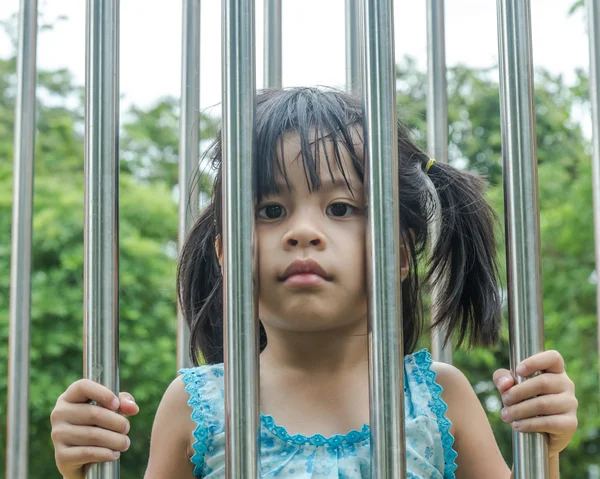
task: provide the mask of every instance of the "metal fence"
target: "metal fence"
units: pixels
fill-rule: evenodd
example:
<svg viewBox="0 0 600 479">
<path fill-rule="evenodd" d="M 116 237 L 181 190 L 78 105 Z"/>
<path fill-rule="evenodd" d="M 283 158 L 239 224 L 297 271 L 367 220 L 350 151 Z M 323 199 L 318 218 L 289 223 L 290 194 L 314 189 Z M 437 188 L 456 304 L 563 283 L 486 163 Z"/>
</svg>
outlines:
<svg viewBox="0 0 600 479">
<path fill-rule="evenodd" d="M 393 8 L 392 0 L 366 1 L 346 0 L 347 89 L 363 94 L 368 138 L 369 204 L 376 205 L 369 227 L 370 310 L 372 478 L 405 478 L 401 302 L 398 274 L 383 266 L 398 263 L 397 156 Z M 223 162 L 225 211 L 224 234 L 225 378 L 227 411 L 227 474 L 231 479 L 260 476 L 258 433 L 259 421 L 258 362 L 255 313 L 256 303 L 252 289 L 254 254 L 252 248 L 253 222 L 250 167 L 255 95 L 254 0 L 223 0 Z M 85 188 L 84 375 L 118 392 L 118 246 L 119 0 L 88 0 L 86 34 Z M 512 365 L 544 348 L 541 289 L 530 11 L 528 1 L 497 0 L 503 149 L 506 199 L 507 248 L 511 357 Z M 7 479 L 27 478 L 28 399 L 31 248 L 37 12 L 37 0 L 22 0 L 19 26 L 18 89 L 16 109 L 10 315 L 10 358 L 8 414 Z M 197 214 L 196 186 L 191 174 L 198 160 L 200 41 L 200 0 L 183 0 L 183 22 L 180 139 L 180 245 Z M 443 0 L 427 0 L 428 70 L 428 148 L 439 161 L 447 162 L 447 106 Z M 600 36 L 595 28 L 600 22 L 600 0 L 588 0 L 590 43 L 590 84 L 593 112 L 593 171 L 596 237 L 600 238 Z M 265 87 L 280 87 L 282 81 L 281 0 L 265 0 Z M 547 477 L 547 451 L 543 435 L 515 433 L 515 478 Z M 189 334 L 179 313 L 177 365 L 189 365 Z M 117 478 L 118 462 L 93 467 L 88 477 Z M 451 362 L 451 347 L 442 348 L 438 335 L 433 336 L 434 357 Z M 600 266 L 600 241 L 596 241 L 597 270 Z"/>
</svg>

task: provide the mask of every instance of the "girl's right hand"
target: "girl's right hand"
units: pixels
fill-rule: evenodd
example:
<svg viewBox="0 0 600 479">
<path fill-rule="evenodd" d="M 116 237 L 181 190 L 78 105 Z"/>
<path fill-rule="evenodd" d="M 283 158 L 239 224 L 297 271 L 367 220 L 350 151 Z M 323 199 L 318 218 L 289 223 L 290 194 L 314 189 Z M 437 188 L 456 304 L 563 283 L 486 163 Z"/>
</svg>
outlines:
<svg viewBox="0 0 600 479">
<path fill-rule="evenodd" d="M 51 414 L 52 431 L 51 435 L 55 450 L 55 459 L 58 469 L 65 479 L 84 479 L 91 464 L 114 461 L 119 457 L 121 452 L 129 449 L 130 441 L 127 435 L 130 427 L 129 422 L 124 416 L 132 416 L 138 413 L 139 409 L 131 395 L 125 392 L 119 393 L 119 398 L 109 389 L 90 380 L 84 379 L 75 382 L 60 396 Z M 89 403 L 95 401 L 97 405 Z"/>
</svg>

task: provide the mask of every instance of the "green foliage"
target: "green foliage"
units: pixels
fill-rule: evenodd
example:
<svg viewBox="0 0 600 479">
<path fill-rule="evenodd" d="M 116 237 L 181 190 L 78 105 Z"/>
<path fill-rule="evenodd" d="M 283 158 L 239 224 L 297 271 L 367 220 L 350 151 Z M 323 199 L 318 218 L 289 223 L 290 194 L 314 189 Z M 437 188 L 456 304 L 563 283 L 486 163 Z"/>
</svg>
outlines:
<svg viewBox="0 0 600 479">
<path fill-rule="evenodd" d="M 172 193 L 177 183 L 178 135 L 178 105 L 174 99 L 164 98 L 148 109 L 132 108 L 124 118 L 121 141 L 120 246 L 121 387 L 134 393 L 142 412 L 132 420 L 132 446 L 121 462 L 124 477 L 142 477 L 147 458 L 152 418 L 164 390 L 175 374 L 175 250 L 177 231 L 177 209 Z M 58 478 L 49 433 L 49 414 L 59 394 L 81 375 L 83 240 L 83 126 L 82 93 L 66 70 L 39 73 L 38 120 L 36 152 L 32 290 L 30 444 L 30 477 Z M 536 108 L 543 265 L 543 281 L 547 347 L 557 349 L 564 355 L 570 377 L 575 381 L 580 405 L 580 426 L 570 447 L 561 456 L 562 478 L 585 478 L 587 466 L 598 462 L 600 435 L 596 333 L 593 232 L 589 146 L 572 117 L 572 109 L 587 103 L 587 77 L 580 71 L 577 84 L 568 89 L 561 77 L 539 71 L 536 92 Z M 502 219 L 501 153 L 498 87 L 493 70 L 473 70 L 462 66 L 448 70 L 450 160 L 456 165 L 486 174 L 492 186 L 488 196 Z M 15 85 L 15 59 L 0 61 L 0 151 L 0 271 L 9 271 L 12 189 L 13 125 Z M 507 327 L 500 345 L 492 350 L 456 351 L 455 363 L 468 376 L 487 411 L 503 454 L 511 462 L 511 429 L 500 420 L 498 396 L 490 379 L 495 368 L 508 366 Z M 403 120 L 412 127 L 416 140 L 424 146 L 426 135 L 426 77 L 409 59 L 398 68 L 398 100 Z M 0 275 L 0 394 L 0 411 L 6 411 L 9 274 Z M 203 139 L 215 135 L 216 122 L 202 115 Z M 500 267 L 504 272 L 504 240 L 499 220 Z M 6 414 L 0 412 L 0 429 L 6 429 Z M 5 449 L 5 436 L 0 434 L 0 451 Z M 206 174 L 200 180 L 205 190 L 209 184 Z M 6 468 L 1 455 L 0 470 Z"/>
</svg>

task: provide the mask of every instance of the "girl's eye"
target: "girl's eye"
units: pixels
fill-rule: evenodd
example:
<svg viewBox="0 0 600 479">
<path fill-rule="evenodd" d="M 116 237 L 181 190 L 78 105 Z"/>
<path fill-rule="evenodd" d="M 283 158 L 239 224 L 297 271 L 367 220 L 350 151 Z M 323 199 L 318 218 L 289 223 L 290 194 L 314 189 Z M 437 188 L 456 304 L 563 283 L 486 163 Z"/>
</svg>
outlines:
<svg viewBox="0 0 600 479">
<path fill-rule="evenodd" d="M 259 208 L 257 213 L 260 218 L 267 219 L 279 219 L 285 215 L 285 210 L 283 206 L 275 204 L 270 204 L 272 205 L 267 205 Z"/>
<path fill-rule="evenodd" d="M 357 208 L 349 204 L 345 203 L 335 203 L 327 207 L 327 213 L 335 217 L 346 217 L 350 216 L 356 212 Z"/>
</svg>

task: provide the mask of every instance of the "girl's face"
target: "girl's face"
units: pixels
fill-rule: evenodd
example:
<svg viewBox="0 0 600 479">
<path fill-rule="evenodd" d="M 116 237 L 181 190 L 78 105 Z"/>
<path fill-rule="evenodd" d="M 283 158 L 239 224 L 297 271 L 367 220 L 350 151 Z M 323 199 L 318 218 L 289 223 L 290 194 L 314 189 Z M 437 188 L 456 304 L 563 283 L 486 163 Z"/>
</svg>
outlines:
<svg viewBox="0 0 600 479">
<path fill-rule="evenodd" d="M 280 162 L 286 173 L 290 189 L 281 175 L 277 180 L 280 192 L 265 198 L 257 205 L 256 229 L 259 255 L 259 317 L 266 327 L 296 331 L 323 331 L 351 325 L 366 319 L 365 256 L 365 201 L 363 187 L 347 152 L 342 149 L 340 153 L 343 171 L 338 167 L 332 143 L 319 141 L 317 158 L 321 183 L 319 190 L 310 192 L 303 162 L 300 156 L 300 138 L 295 134 L 286 134 L 284 138 L 284 154 Z"/>
</svg>

